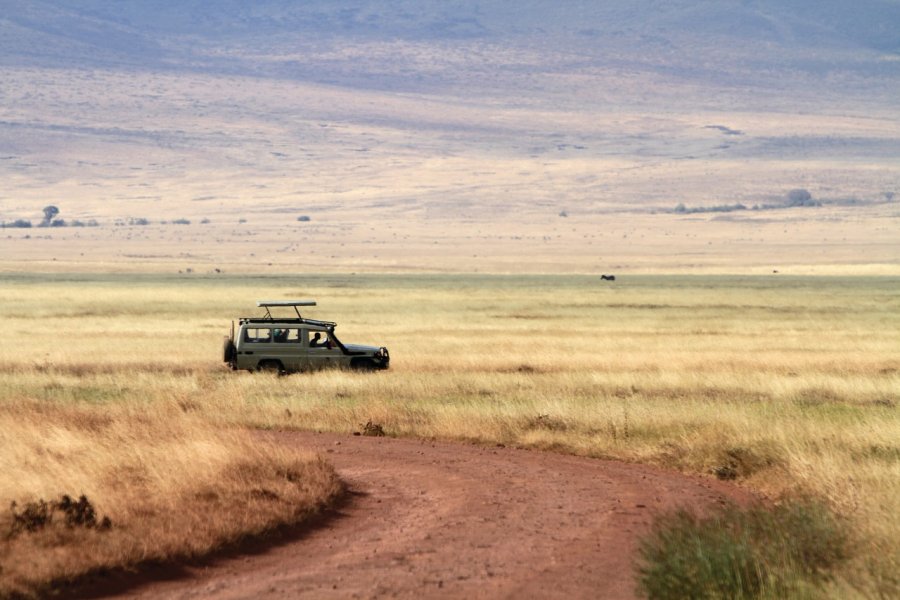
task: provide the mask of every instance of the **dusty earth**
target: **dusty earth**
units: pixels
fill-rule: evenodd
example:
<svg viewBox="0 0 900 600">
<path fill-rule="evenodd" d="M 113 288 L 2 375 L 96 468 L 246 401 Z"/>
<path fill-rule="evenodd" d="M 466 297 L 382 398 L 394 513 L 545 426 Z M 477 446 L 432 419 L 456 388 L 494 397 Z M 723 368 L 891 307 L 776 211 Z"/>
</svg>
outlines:
<svg viewBox="0 0 900 600">
<path fill-rule="evenodd" d="M 386 597 L 509 598 L 635 598 L 633 562 L 638 536 L 647 529 L 654 514 L 678 506 L 708 507 L 730 499 L 743 503 L 752 499 L 748 492 L 713 480 L 689 477 L 649 467 L 504 447 L 486 447 L 426 441 L 309 433 L 273 433 L 284 443 L 314 448 L 326 455 L 350 487 L 350 499 L 320 522 L 273 543 L 215 559 L 206 563 L 98 584 L 89 595 L 128 598 L 374 598 Z"/>
</svg>

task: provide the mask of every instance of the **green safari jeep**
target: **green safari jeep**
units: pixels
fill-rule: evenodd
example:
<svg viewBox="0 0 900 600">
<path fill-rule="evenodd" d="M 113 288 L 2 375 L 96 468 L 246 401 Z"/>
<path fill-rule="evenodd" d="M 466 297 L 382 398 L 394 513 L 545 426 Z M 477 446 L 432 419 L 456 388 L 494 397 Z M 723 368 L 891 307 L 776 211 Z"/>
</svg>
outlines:
<svg viewBox="0 0 900 600">
<path fill-rule="evenodd" d="M 282 374 L 333 367 L 341 367 L 363 370 L 388 369 L 390 361 L 389 353 L 386 347 L 381 347 L 342 343 L 335 334 L 336 323 L 305 318 L 301 316 L 298 307 L 317 305 L 313 300 L 294 301 L 258 301 L 257 306 L 267 311 L 263 317 L 240 317 L 236 330 L 233 321 L 230 334 L 224 337 L 223 360 L 234 370 L 271 370 Z M 270 309 L 278 307 L 293 307 L 296 316 L 284 318 L 273 316 Z"/>
</svg>

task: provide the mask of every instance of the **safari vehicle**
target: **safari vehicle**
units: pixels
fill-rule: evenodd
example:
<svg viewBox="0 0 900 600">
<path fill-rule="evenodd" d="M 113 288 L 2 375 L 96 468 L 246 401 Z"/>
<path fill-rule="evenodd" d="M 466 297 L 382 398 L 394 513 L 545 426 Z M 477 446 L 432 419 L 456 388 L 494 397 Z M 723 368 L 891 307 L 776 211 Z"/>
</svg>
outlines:
<svg viewBox="0 0 900 600">
<path fill-rule="evenodd" d="M 390 360 L 387 348 L 352 344 L 343 344 L 334 333 L 336 323 L 305 318 L 300 314 L 299 307 L 315 306 L 317 302 L 310 300 L 295 301 L 258 301 L 257 306 L 266 310 L 263 317 L 243 317 L 238 320 L 237 331 L 233 320 L 230 336 L 225 336 L 223 358 L 233 370 L 268 370 L 280 373 L 290 373 L 332 367 L 342 367 L 363 370 L 388 369 Z M 294 308 L 295 315 L 285 318 L 272 316 L 271 308 Z"/>
</svg>

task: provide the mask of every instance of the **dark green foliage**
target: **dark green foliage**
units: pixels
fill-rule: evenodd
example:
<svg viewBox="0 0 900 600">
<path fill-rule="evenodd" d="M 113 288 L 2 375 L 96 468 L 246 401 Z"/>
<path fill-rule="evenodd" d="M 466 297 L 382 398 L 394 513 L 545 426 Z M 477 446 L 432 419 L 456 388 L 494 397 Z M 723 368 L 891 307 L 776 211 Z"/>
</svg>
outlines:
<svg viewBox="0 0 900 600">
<path fill-rule="evenodd" d="M 686 207 L 683 203 L 680 203 L 675 207 L 674 212 L 678 214 L 690 214 L 716 212 L 730 212 L 747 210 L 746 206 L 740 203 L 729 205 L 725 204 L 712 206 L 690 207 Z"/>
<path fill-rule="evenodd" d="M 49 205 L 43 209 L 44 217 L 41 226 L 49 226 L 53 220 L 60 212 L 59 208 L 53 205 Z"/>
<path fill-rule="evenodd" d="M 808 190 L 804 189 L 792 189 L 786 196 L 786 205 L 790 207 L 807 206 L 820 206 L 820 203 L 814 200 Z"/>
<path fill-rule="evenodd" d="M 745 509 L 730 505 L 711 517 L 699 517 L 691 511 L 683 510 L 658 518 L 650 534 L 643 539 L 640 546 L 639 584 L 642 592 L 650 599 L 675 598 L 730 598 L 795 597 L 809 595 L 824 582 L 830 579 L 832 570 L 850 557 L 850 541 L 845 525 L 821 503 L 807 500 L 793 500 L 772 508 L 756 507 Z"/>
<path fill-rule="evenodd" d="M 4 223 L 3 226 L 5 228 L 31 228 L 32 226 L 31 221 L 23 219 L 18 219 L 10 223 Z"/>
</svg>

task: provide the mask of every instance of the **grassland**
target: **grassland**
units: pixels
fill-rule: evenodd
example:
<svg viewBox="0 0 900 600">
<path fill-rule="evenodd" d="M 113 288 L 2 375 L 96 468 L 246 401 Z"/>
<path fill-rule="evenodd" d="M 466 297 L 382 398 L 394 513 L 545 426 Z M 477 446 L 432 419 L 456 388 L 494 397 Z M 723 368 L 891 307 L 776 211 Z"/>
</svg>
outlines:
<svg viewBox="0 0 900 600">
<path fill-rule="evenodd" d="M 361 45 L 340 35 L 327 43 L 353 71 L 369 63 L 362 82 L 352 75 L 344 86 L 262 75 L 270 61 L 246 76 L 197 72 L 192 50 L 188 72 L 97 68 L 86 78 L 82 69 L 0 66 L 0 136 L 11 142 L 0 148 L 0 223 L 41 222 L 46 205 L 56 205 L 68 227 L 0 230 L 0 271 L 212 272 L 216 267 L 229 273 L 341 272 L 584 273 L 626 272 L 848 274 L 900 274 L 898 245 L 900 133 L 895 104 L 896 76 L 870 75 L 868 85 L 798 80 L 795 70 L 766 72 L 777 86 L 739 90 L 616 67 L 591 74 L 559 70 L 573 55 L 558 46 L 499 55 L 500 49 L 430 47 L 393 43 L 388 61 L 380 44 Z M 404 79 L 439 58 L 451 85 L 408 93 L 371 87 L 372 72 Z M 294 51 L 332 76 L 336 57 L 314 44 Z M 774 209 L 794 187 L 807 189 L 822 206 Z M 679 203 L 692 210 L 743 205 L 747 210 L 674 214 Z M 487 56 L 513 67 L 511 73 L 484 70 Z M 629 61 L 648 52 L 644 44 L 627 50 Z M 409 71 L 398 67 L 396 51 L 411 61 Z M 692 49 L 685 58 L 693 66 L 699 51 Z M 95 221 L 98 227 L 70 226 Z"/>
<path fill-rule="evenodd" d="M 831 594 L 890 595 L 898 590 L 900 522 L 900 303 L 897 277 L 671 276 L 624 276 L 610 286 L 588 276 L 398 276 L 383 275 L 216 277 L 192 275 L 5 275 L 0 286 L 0 306 L 7 341 L 0 349 L 0 405 L 6 420 L 20 421 L 23 414 L 62 411 L 108 420 L 131 432 L 128 419 L 154 415 L 217 435 L 238 436 L 235 426 L 353 431 L 369 420 L 382 424 L 389 434 L 510 444 L 649 463 L 733 480 L 773 499 L 810 494 L 853 523 L 855 556 L 830 585 Z M 392 368 L 388 372 L 366 375 L 334 371 L 284 377 L 229 372 L 219 361 L 221 340 L 233 317 L 254 313 L 253 301 L 260 298 L 314 297 L 321 303 L 314 316 L 336 320 L 343 341 L 384 344 L 392 350 Z M 2 503 L 63 492 L 4 468 Z M 3 444 L 3 462 L 22 461 Z M 116 513 L 97 493 L 98 512 Z M 68 487 L 95 489 L 80 479 Z"/>
</svg>

